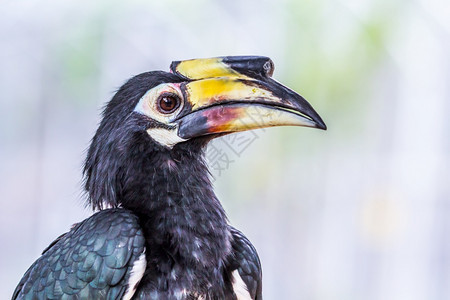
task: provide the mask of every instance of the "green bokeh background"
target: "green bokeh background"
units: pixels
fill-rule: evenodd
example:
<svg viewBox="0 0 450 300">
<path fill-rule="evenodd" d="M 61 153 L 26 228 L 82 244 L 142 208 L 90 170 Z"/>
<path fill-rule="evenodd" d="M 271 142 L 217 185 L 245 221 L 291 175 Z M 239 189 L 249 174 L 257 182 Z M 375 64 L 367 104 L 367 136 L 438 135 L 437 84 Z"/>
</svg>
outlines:
<svg viewBox="0 0 450 300">
<path fill-rule="evenodd" d="M 84 208 L 81 187 L 81 168 L 86 149 L 99 121 L 100 109 L 126 79 L 141 72 L 158 69 L 167 70 L 172 60 L 229 55 L 262 55 L 271 57 L 275 64 L 275 78 L 303 95 L 323 117 L 329 128 L 326 132 L 304 128 L 275 128 L 255 131 L 257 138 L 239 155 L 232 155 L 222 140 L 215 143 L 231 156 L 232 163 L 220 174 L 212 168 L 217 193 L 228 213 L 230 222 L 245 233 L 258 249 L 263 265 L 265 299 L 450 299 L 450 122 L 448 116 L 450 109 L 450 8 L 446 1 L 329 0 L 199 1 L 3 1 L 0 16 L 0 187 L 2 208 L 0 212 L 0 299 L 7 299 L 28 267 L 54 238 L 91 213 Z"/>
</svg>

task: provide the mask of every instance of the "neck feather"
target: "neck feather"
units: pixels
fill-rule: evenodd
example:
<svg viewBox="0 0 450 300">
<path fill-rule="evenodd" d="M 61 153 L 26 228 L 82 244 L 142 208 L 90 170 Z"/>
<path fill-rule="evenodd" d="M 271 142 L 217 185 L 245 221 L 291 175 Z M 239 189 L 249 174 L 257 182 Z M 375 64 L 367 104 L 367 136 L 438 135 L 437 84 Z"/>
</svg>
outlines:
<svg viewBox="0 0 450 300">
<path fill-rule="evenodd" d="M 139 216 L 146 239 L 147 270 L 154 270 L 154 279 L 148 276 L 149 283 L 160 278 L 171 278 L 175 275 L 183 277 L 188 286 L 205 286 L 209 282 L 215 282 L 220 285 L 223 280 L 223 267 L 231 251 L 231 235 L 224 210 L 213 191 L 208 170 L 203 158 L 206 141 L 193 140 L 175 145 L 171 150 L 161 148 L 152 141 L 145 131 L 140 131 L 136 124 L 129 121 L 131 129 L 122 128 L 115 136 L 122 136 L 124 139 L 109 139 L 108 136 L 96 135 L 89 151 L 85 166 L 86 186 L 90 203 L 95 208 L 101 208 L 106 205 L 127 208 Z M 156 276 L 164 272 L 168 276 Z"/>
<path fill-rule="evenodd" d="M 230 233 L 225 213 L 223 208 L 213 191 L 207 167 L 203 159 L 203 147 L 175 147 L 170 151 L 154 151 L 150 153 L 142 153 L 129 164 L 127 174 L 124 180 L 120 201 L 122 206 L 135 212 L 140 217 L 148 243 L 149 255 L 156 257 L 167 256 L 173 260 L 190 267 L 194 265 L 206 268 L 215 267 L 225 260 L 230 251 Z"/>
</svg>

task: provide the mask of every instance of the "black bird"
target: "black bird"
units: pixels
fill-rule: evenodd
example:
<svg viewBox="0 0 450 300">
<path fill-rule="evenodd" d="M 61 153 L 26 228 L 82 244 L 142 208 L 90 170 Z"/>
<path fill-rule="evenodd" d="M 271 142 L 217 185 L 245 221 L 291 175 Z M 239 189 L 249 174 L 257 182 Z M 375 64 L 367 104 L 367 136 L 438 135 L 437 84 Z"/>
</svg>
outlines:
<svg viewBox="0 0 450 300">
<path fill-rule="evenodd" d="M 229 224 L 223 208 L 213 191 L 204 157 L 205 146 L 211 139 L 229 133 L 270 126 L 293 125 L 326 129 L 324 122 L 304 98 L 271 78 L 274 69 L 272 61 L 267 57 L 242 56 L 190 60 L 173 62 L 170 67 L 171 72 L 155 71 L 137 75 L 123 85 L 104 109 L 103 118 L 89 148 L 84 169 L 85 185 L 89 205 L 98 212 L 72 227 L 70 231 L 57 238 L 23 276 L 13 295 L 12 299 L 262 299 L 261 266 L 256 250 L 245 236 Z"/>
</svg>

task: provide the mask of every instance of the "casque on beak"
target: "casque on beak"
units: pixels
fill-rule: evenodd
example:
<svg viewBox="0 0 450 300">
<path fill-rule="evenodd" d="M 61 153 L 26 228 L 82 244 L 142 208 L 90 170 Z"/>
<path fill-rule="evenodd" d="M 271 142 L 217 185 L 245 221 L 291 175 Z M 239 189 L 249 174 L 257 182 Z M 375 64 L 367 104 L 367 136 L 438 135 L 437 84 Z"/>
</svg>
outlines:
<svg viewBox="0 0 450 300">
<path fill-rule="evenodd" d="M 180 85 L 185 101 L 185 106 L 174 122 L 178 124 L 178 137 L 185 139 L 211 134 L 217 134 L 242 131 L 265 127 L 293 125 L 326 129 L 325 123 L 306 100 L 300 95 L 271 78 L 274 69 L 272 61 L 268 57 L 248 56 L 239 56 L 237 57 L 224 57 L 205 59 L 198 59 L 173 62 L 171 66 L 171 71 L 189 79 Z"/>
</svg>

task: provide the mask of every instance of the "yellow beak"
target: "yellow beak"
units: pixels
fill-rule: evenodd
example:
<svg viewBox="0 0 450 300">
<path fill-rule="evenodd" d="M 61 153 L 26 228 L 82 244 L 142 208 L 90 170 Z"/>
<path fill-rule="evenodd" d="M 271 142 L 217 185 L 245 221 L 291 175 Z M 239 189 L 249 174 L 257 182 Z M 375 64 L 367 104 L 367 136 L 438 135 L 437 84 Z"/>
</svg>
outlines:
<svg viewBox="0 0 450 300">
<path fill-rule="evenodd" d="M 286 87 L 271 78 L 273 71 L 273 63 L 269 58 L 252 56 L 250 57 L 226 57 L 191 60 L 171 63 L 171 71 L 189 80 L 180 86 L 185 98 L 185 106 L 176 121 L 179 125 L 178 134 L 181 138 L 187 139 L 204 135 L 242 131 L 264 127 L 293 125 L 326 129 L 326 126 L 320 117 L 303 97 Z"/>
</svg>

